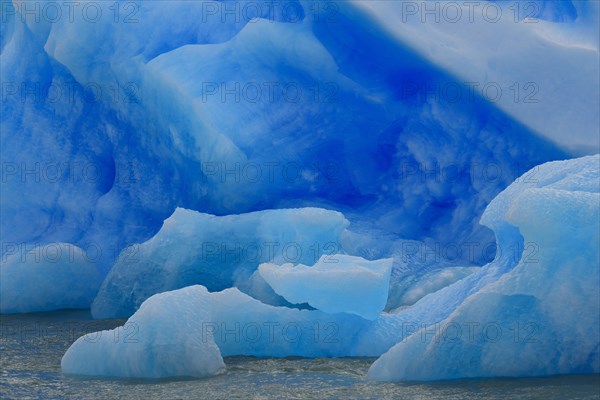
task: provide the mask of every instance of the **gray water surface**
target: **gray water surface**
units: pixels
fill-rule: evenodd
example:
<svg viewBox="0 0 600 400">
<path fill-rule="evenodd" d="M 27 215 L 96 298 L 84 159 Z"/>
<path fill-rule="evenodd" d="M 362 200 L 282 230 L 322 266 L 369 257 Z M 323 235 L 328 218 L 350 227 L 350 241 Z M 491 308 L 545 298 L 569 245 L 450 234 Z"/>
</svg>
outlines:
<svg viewBox="0 0 600 400">
<path fill-rule="evenodd" d="M 293 358 L 280 359 L 245 357 L 229 357 L 225 359 L 227 371 L 219 376 L 203 379 L 136 380 L 94 379 L 66 376 L 61 373 L 60 366 L 61 357 L 72 342 L 84 333 L 113 328 L 123 324 L 125 320 L 92 321 L 88 311 L 62 311 L 58 312 L 14 315 L 0 315 L 0 399 L 38 398 L 43 399 L 68 398 L 86 399 L 91 398 L 114 399 L 118 398 L 139 399 L 333 399 L 344 398 L 367 399 L 600 399 L 600 375 L 569 376 L 511 379 L 484 379 L 423 383 L 386 383 L 367 381 L 366 374 L 374 358 L 323 358 L 315 359 Z"/>
</svg>

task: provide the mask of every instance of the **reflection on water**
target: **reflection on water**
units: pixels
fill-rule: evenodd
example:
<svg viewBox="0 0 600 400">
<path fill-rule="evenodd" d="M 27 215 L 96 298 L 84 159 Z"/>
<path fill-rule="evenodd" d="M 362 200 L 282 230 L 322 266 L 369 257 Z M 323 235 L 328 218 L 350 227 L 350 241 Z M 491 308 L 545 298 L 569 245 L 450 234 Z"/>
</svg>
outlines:
<svg viewBox="0 0 600 400">
<path fill-rule="evenodd" d="M 373 358 L 304 359 L 300 358 L 272 359 L 245 357 L 225 358 L 227 370 L 220 376 L 204 379 L 159 380 L 155 381 L 88 379 L 65 376 L 60 372 L 60 359 L 71 343 L 82 334 L 115 327 L 123 324 L 125 320 L 93 321 L 87 311 L 62 311 L 58 312 L 15 315 L 0 315 L 0 398 L 73 398 L 182 399 L 186 398 L 203 399 L 263 399 L 268 398 L 311 399 L 342 398 L 371 399 L 541 399 L 600 399 L 600 375 L 550 377 L 546 378 L 465 380 L 422 384 L 369 382 L 364 378 Z"/>
</svg>

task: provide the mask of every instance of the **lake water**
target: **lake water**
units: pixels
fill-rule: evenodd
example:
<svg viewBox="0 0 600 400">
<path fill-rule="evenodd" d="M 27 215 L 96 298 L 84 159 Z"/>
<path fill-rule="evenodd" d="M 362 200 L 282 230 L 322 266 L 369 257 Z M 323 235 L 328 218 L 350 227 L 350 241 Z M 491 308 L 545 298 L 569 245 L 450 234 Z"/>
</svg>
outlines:
<svg viewBox="0 0 600 400">
<path fill-rule="evenodd" d="M 125 320 L 93 321 L 87 311 L 63 311 L 59 312 L 14 315 L 0 315 L 0 399 L 37 398 L 43 399 L 74 398 L 181 399 L 282 399 L 331 399 L 344 398 L 369 399 L 600 399 L 600 375 L 569 376 L 511 379 L 480 379 L 426 383 L 383 383 L 367 381 L 365 377 L 373 358 L 339 358 L 327 359 L 230 357 L 225 359 L 227 369 L 225 373 L 215 377 L 204 379 L 143 381 L 130 380 L 85 379 L 62 375 L 60 368 L 61 357 L 72 342 L 84 333 L 113 328 L 123 324 Z"/>
</svg>

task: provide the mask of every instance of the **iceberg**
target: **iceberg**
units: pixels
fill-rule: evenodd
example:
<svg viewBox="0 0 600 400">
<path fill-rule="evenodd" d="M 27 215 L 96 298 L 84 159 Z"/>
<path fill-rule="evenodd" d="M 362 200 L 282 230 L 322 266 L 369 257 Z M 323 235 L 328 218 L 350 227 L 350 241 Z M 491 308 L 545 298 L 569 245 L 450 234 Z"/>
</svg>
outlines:
<svg viewBox="0 0 600 400">
<path fill-rule="evenodd" d="M 347 254 L 357 255 L 372 260 L 380 258 L 393 258 L 393 263 L 389 283 L 387 303 L 384 310 L 390 313 L 399 308 L 412 305 L 428 294 L 433 293 L 462 279 L 479 270 L 479 267 L 470 267 L 462 266 L 462 259 L 458 255 L 462 250 L 476 252 L 476 245 L 470 250 L 465 246 L 463 250 L 456 246 L 442 249 L 438 244 L 437 248 L 432 248 L 420 241 L 401 239 L 396 239 L 380 231 L 375 230 L 361 233 L 349 229 L 342 232 L 341 245 Z M 495 244 L 489 243 L 479 248 L 485 260 L 492 261 L 496 251 Z M 466 258 L 475 261 L 474 255 L 470 255 Z"/>
<path fill-rule="evenodd" d="M 390 292 L 385 309 L 392 310 L 413 305 L 422 298 L 431 293 L 434 293 L 462 279 L 479 270 L 479 267 L 443 267 L 441 268 L 426 269 L 419 271 L 403 272 L 395 270 L 394 278 L 390 280 Z"/>
<path fill-rule="evenodd" d="M 373 320 L 377 318 L 386 305 L 393 258 L 370 261 L 360 257 L 335 254 L 322 256 L 312 267 L 300 264 L 296 265 L 289 263 L 281 265 L 266 263 L 260 265 L 258 269 L 259 273 L 275 292 L 291 303 L 307 303 L 315 308 L 328 313 L 337 313 L 344 312 L 358 315 L 366 319 Z"/>
<path fill-rule="evenodd" d="M 152 238 L 177 207 L 214 215 L 240 214 L 270 209 L 317 207 L 339 210 L 356 226 L 376 227 L 387 235 L 431 243 L 466 241 L 494 242 L 492 232 L 477 223 L 488 202 L 526 169 L 543 162 L 567 157 L 566 143 L 555 144 L 540 136 L 528 119 L 503 111 L 478 93 L 457 99 L 447 96 L 446 88 L 471 93 L 464 80 L 488 83 L 479 68 L 462 76 L 454 71 L 466 71 L 464 60 L 444 56 L 442 60 L 423 53 L 422 35 L 396 35 L 388 29 L 387 20 L 364 10 L 363 5 L 372 3 L 275 1 L 254 2 L 176 1 L 96 3 L 100 18 L 92 22 L 77 9 L 71 20 L 68 6 L 61 9 L 63 17 L 53 21 L 28 14 L 23 2 L 2 1 L 0 65 L 3 79 L 0 130 L 3 181 L 0 234 L 6 243 L 32 247 L 52 243 L 70 243 L 83 249 L 98 246 L 102 251 L 95 265 L 105 278 L 119 253 Z M 595 60 L 584 73 L 573 74 L 597 55 L 597 50 L 578 42 L 568 46 L 552 40 L 536 39 L 540 51 L 527 58 L 543 65 L 531 74 L 547 77 L 543 101 L 526 109 L 528 115 L 546 115 L 549 126 L 567 129 L 551 119 L 569 111 L 594 109 L 593 85 L 578 79 L 598 76 Z M 499 65 L 489 53 L 486 39 L 468 55 L 486 54 L 471 61 L 478 66 Z M 532 37 L 531 29 L 498 23 L 490 37 L 502 37 L 513 29 Z M 577 92 L 570 104 L 550 102 L 564 88 Z M 596 113 L 585 112 L 569 122 L 593 125 Z M 583 129 L 578 145 L 593 144 L 596 136 Z M 510 82 L 503 78 L 504 101 L 511 99 Z M 242 15 L 223 18 L 225 10 L 242 10 Z M 530 80 L 527 70 L 518 76 L 521 86 Z M 451 44 L 434 53 L 449 55 Z M 463 265 L 485 263 L 480 257 Z M 547 50 L 552 59 L 536 57 Z M 580 25 L 582 17 L 564 26 Z M 569 85 L 555 86 L 564 78 Z M 544 112 L 527 111 L 539 106 Z"/>
<path fill-rule="evenodd" d="M 160 231 L 150 240 L 126 249 L 121 253 L 102 285 L 92 305 L 92 314 L 96 318 L 130 317 L 145 299 L 155 294 L 196 284 L 201 284 L 213 292 L 235 286 L 248 287 L 247 281 L 262 262 L 298 262 L 312 264 L 324 254 L 334 254 L 340 251 L 340 236 L 349 224 L 341 213 L 314 208 L 271 210 L 238 215 L 216 216 L 179 208 L 164 223 Z"/>
<path fill-rule="evenodd" d="M 322 312 L 270 306 L 250 297 L 234 288 L 211 294 L 203 286 L 191 286 L 185 288 L 154 295 L 145 301 L 123 326 L 114 330 L 91 333 L 81 337 L 67 350 L 61 362 L 62 371 L 67 374 L 90 376 L 144 378 L 187 377 L 202 377 L 219 373 L 224 367 L 222 356 L 247 355 L 268 357 L 303 356 L 307 357 L 328 356 L 338 356 L 350 354 L 354 341 L 353 336 L 371 323 L 359 316 L 348 314 L 327 314 Z"/>
<path fill-rule="evenodd" d="M 411 44 L 411 48 L 427 59 L 453 74 L 459 81 L 470 82 L 474 89 L 512 117 L 566 149 L 581 155 L 598 153 L 600 139 L 597 134 L 600 118 L 596 111 L 600 106 L 600 94 L 597 89 L 600 84 L 599 36 L 600 5 L 597 1 L 577 0 L 495 0 L 474 3 L 442 1 L 436 3 L 375 0 L 371 1 L 352 0 L 351 4 L 363 10 L 400 41 Z"/>
<path fill-rule="evenodd" d="M 123 326 L 82 336 L 73 343 L 61 360 L 61 368 L 66 374 L 108 377 L 146 378 L 189 377 L 204 377 L 214 375 L 223 370 L 225 365 L 211 334 L 204 329 L 205 323 L 210 319 L 211 303 L 206 288 L 199 286 L 191 286 L 180 290 L 159 294 L 149 299 L 140 308 Z"/>
<path fill-rule="evenodd" d="M 426 380 L 500 376 L 526 376 L 574 373 L 596 373 L 600 371 L 600 256 L 598 247 L 600 231 L 600 155 L 544 164 L 531 170 L 499 195 L 486 209 L 482 222 L 495 231 L 499 242 L 495 260 L 456 282 L 424 296 L 414 304 L 389 313 L 382 311 L 376 319 L 369 320 L 347 312 L 329 312 L 268 305 L 233 288 L 206 294 L 205 288 L 195 289 L 203 293 L 199 302 L 195 296 L 185 296 L 187 288 L 150 297 L 140 308 L 139 313 L 147 309 L 146 304 L 168 304 L 168 295 L 178 296 L 188 309 L 211 310 L 195 317 L 191 336 L 212 338 L 221 356 L 241 355 L 271 357 L 381 356 L 370 368 L 368 378 L 376 380 Z M 72 363 L 68 360 L 94 360 L 93 364 L 102 365 L 104 375 L 121 376 L 123 368 L 104 355 L 117 353 L 118 344 L 106 341 L 103 353 L 97 353 L 93 343 L 80 339 L 64 356 L 63 371 L 76 374 L 95 375 L 95 371 L 87 370 L 83 362 Z M 182 328 L 176 335 L 182 343 L 191 338 L 183 334 L 189 319 L 181 317 L 175 325 L 171 324 L 172 313 L 162 319 L 157 316 L 151 321 L 157 326 Z M 207 363 L 211 365 L 220 358 L 215 354 Z M 271 265 L 266 270 L 279 268 Z M 198 323 L 203 330 L 198 334 Z"/>
<path fill-rule="evenodd" d="M 532 0 L 537 13 L 517 12 L 504 0 L 479 3 L 472 22 L 468 3 L 440 2 L 432 6 L 461 12 L 461 21 L 422 21 L 424 2 L 354 1 L 209 1 L 85 2 L 85 6 L 98 7 L 98 21 L 65 5 L 60 19 L 36 18 L 24 2 L 1 0 L 0 51 L 1 92 L 0 144 L 2 192 L 0 208 L 1 313 L 90 307 L 95 318 L 129 317 L 151 328 L 137 348 L 157 356 L 156 361 L 104 340 L 90 354 L 85 340 L 77 342 L 63 367 L 73 373 L 150 377 L 211 374 L 220 368 L 217 362 L 204 369 L 190 360 L 180 369 L 154 344 L 163 341 L 163 306 L 183 307 L 182 315 L 213 325 L 213 341 L 221 355 L 382 356 L 371 368 L 371 379 L 416 380 L 598 371 L 597 241 L 598 156 L 533 166 L 598 151 L 599 2 Z M 375 260 L 393 257 L 391 272 L 373 278 L 362 305 L 348 294 L 365 271 L 351 267 L 340 288 L 325 276 L 336 268 L 299 269 L 302 283 L 290 284 L 291 269 L 276 277 L 273 266 L 257 270 L 260 263 L 313 265 L 326 253 Z M 451 267 L 445 262 L 404 263 L 405 250 L 421 245 L 431 250 L 475 243 L 495 251 L 493 262 L 482 252 L 461 252 Z M 288 340 L 303 324 L 337 334 L 320 341 L 302 330 L 301 340 Z M 99 360 L 87 371 L 80 353 L 93 359 L 123 353 L 132 364 Z M 216 348 L 193 342 L 193 351 L 212 355 L 201 365 L 218 360 Z M 492 23 L 482 9 L 501 10 L 498 20 Z M 467 335 L 478 329 L 478 343 L 457 334 L 459 326 Z M 285 330 L 271 341 L 272 324 L 284 324 Z M 261 325 L 261 339 L 251 340 L 252 323 Z M 189 310 L 194 302 L 212 303 L 212 309 Z M 186 340 L 185 325 L 177 325 L 177 341 Z M 169 292 L 199 284 L 206 288 L 189 292 Z M 183 348 L 169 342 L 167 348 L 180 356 Z M 32 249 L 46 258 L 30 259 Z M 465 361 L 451 370 L 449 360 Z M 347 232 L 349 221 L 360 235 Z M 54 261 L 51 250 L 65 252 Z M 498 326 L 504 335 L 490 336 Z"/>
<path fill-rule="evenodd" d="M 575 373 L 597 373 L 600 369 L 600 249 L 600 156 L 591 156 L 578 159 L 549 163 L 539 166 L 514 183 L 489 204 L 481 220 L 496 231 L 499 247 L 504 253 L 514 252 L 510 239 L 521 236 L 522 243 L 511 267 L 503 276 L 465 299 L 449 316 L 434 326 L 421 329 L 404 339 L 379 358 L 369 370 L 369 378 L 379 380 L 432 380 L 476 377 L 533 376 Z M 501 256 L 482 270 L 493 268 L 503 260 Z"/>
<path fill-rule="evenodd" d="M 22 245 L 12 245 L 4 244 L 8 246 L 0 264 L 0 313 L 21 313 L 65 309 L 78 309 L 89 308 L 101 283 L 101 275 L 97 269 L 94 261 L 97 257 L 97 253 L 88 252 L 76 246 L 66 243 L 53 243 L 40 246 L 30 247 Z"/>
</svg>

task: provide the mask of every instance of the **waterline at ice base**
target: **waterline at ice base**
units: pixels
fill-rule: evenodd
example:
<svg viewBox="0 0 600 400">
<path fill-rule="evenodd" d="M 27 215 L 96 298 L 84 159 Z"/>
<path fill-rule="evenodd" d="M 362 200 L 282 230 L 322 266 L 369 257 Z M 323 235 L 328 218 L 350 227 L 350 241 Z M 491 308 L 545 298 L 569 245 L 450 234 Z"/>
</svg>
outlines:
<svg viewBox="0 0 600 400">
<path fill-rule="evenodd" d="M 600 379 L 600 5 L 591 0 L 486 0 L 481 2 L 386 0 L 85 1 L 68 5 L 50 0 L 1 0 L 0 57 L 1 86 L 0 299 L 0 347 L 6 350 L 7 368 L 0 373 L 6 397 L 93 397 L 80 382 L 96 385 L 105 396 L 195 397 L 209 386 L 248 380 L 256 392 L 242 390 L 231 398 L 277 397 L 270 385 L 298 384 L 304 394 L 314 373 L 317 398 L 355 398 L 371 387 L 375 397 L 400 397 L 405 383 L 548 379 L 530 393 L 534 399 L 558 379 L 569 379 L 568 391 L 587 390 L 579 399 L 596 396 L 576 379 Z M 67 327 L 74 317 L 89 321 L 78 332 L 65 328 L 48 340 L 49 325 Z M 37 345 L 24 345 L 29 322 L 37 327 Z M 28 375 L 44 383 L 37 393 L 27 385 Z M 463 398 L 486 396 L 452 385 Z M 496 391 L 490 397 L 519 397 L 515 392 Z M 143 392 L 147 384 L 156 385 L 157 393 Z M 199 392 L 177 392 L 188 384 Z M 413 395 L 436 398 L 426 391 Z"/>
</svg>

